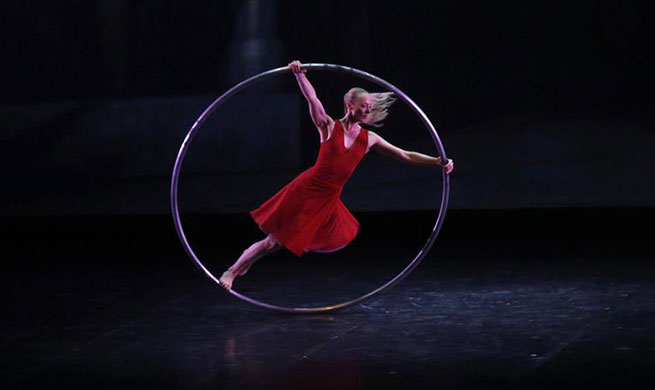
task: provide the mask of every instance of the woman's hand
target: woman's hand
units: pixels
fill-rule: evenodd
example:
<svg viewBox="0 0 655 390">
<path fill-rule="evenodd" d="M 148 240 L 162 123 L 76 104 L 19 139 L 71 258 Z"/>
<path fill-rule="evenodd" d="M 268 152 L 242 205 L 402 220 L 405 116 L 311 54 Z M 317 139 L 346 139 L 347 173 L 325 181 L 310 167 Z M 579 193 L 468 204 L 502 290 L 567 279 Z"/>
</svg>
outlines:
<svg viewBox="0 0 655 390">
<path fill-rule="evenodd" d="M 454 167 L 454 163 L 452 159 L 447 159 L 447 163 L 446 164 L 442 166 L 446 174 L 450 174 L 453 171 Z"/>
<path fill-rule="evenodd" d="M 306 69 L 302 69 L 301 67 L 301 63 L 297 60 L 295 60 L 288 64 L 288 66 L 293 73 L 296 74 L 302 73 L 306 73 Z"/>
</svg>

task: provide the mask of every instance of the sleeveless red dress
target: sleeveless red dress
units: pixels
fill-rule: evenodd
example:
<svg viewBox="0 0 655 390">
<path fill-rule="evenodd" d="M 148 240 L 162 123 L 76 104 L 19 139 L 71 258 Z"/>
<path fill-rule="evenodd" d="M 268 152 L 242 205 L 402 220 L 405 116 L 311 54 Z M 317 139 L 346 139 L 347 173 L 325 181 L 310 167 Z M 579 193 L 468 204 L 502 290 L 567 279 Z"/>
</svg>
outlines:
<svg viewBox="0 0 655 390">
<path fill-rule="evenodd" d="M 320 252 L 331 252 L 342 248 L 349 244 L 358 234 L 359 223 L 342 202 L 340 196 L 344 186 L 367 151 L 368 143 L 368 131 L 362 127 L 350 149 L 345 147 L 344 128 L 337 119 L 330 139 L 321 143 L 316 163 L 296 177 L 257 209 L 249 212 L 262 231 L 269 234 L 299 258 L 305 252 L 313 251 Z"/>
</svg>

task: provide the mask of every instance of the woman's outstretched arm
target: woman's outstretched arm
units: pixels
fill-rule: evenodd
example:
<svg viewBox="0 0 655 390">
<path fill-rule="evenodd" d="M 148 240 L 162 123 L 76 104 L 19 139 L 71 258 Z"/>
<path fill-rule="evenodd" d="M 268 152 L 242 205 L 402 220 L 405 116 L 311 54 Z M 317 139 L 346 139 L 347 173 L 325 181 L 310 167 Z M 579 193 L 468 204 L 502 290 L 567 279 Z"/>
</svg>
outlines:
<svg viewBox="0 0 655 390">
<path fill-rule="evenodd" d="M 410 151 L 406 151 L 390 143 L 373 131 L 369 131 L 369 138 L 372 143 L 371 149 L 388 157 L 394 158 L 408 164 L 422 166 L 436 166 L 444 168 L 445 173 L 449 174 L 454 168 L 454 163 L 450 158 L 445 165 L 441 158 L 442 157 L 433 157 L 421 153 Z"/>
<path fill-rule="evenodd" d="M 312 120 L 317 128 L 322 129 L 326 127 L 329 121 L 329 118 L 324 109 L 322 104 L 316 95 L 316 93 L 313 87 L 305 75 L 306 70 L 301 68 L 301 65 L 299 61 L 294 61 L 289 64 L 289 68 L 293 71 L 302 93 L 308 102 L 310 114 Z"/>
</svg>

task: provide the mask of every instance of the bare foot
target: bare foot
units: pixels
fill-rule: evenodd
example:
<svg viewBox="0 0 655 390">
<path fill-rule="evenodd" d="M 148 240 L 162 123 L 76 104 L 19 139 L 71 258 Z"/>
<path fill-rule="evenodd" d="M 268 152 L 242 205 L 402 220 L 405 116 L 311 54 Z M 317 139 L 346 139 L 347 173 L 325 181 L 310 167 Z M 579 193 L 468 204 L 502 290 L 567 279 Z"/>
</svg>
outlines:
<svg viewBox="0 0 655 390">
<path fill-rule="evenodd" d="M 225 288 L 226 290 L 230 290 L 231 288 L 236 275 L 229 270 L 228 270 L 224 272 L 219 280 L 221 286 Z"/>
</svg>

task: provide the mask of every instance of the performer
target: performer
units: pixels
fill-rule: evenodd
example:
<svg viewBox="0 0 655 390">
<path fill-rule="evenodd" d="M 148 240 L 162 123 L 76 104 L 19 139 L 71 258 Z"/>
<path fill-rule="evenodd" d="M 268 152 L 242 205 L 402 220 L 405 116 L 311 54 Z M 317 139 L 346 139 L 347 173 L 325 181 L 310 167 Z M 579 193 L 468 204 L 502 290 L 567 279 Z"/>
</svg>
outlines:
<svg viewBox="0 0 655 390">
<path fill-rule="evenodd" d="M 234 279 L 245 274 L 258 259 L 279 249 L 283 246 L 299 257 L 305 252 L 331 252 L 341 249 L 350 243 L 358 233 L 359 223 L 340 200 L 340 195 L 345 184 L 364 155 L 371 149 L 384 155 L 413 165 L 442 167 L 446 175 L 453 171 L 454 165 L 450 158 L 445 164 L 440 157 L 433 157 L 416 152 L 406 151 L 391 144 L 376 133 L 362 128 L 360 122 L 378 128 L 388 114 L 388 108 L 396 99 L 391 92 L 383 93 L 370 93 L 361 88 L 352 88 L 344 96 L 344 116 L 336 121 L 327 115 L 312 86 L 305 75 L 306 71 L 298 60 L 288 65 L 294 74 L 302 93 L 308 102 L 311 117 L 319 133 L 321 143 L 316 163 L 294 179 L 250 214 L 267 237 L 253 244 L 243 252 L 237 261 L 222 274 L 220 282 L 224 288 L 231 289 Z"/>
</svg>

